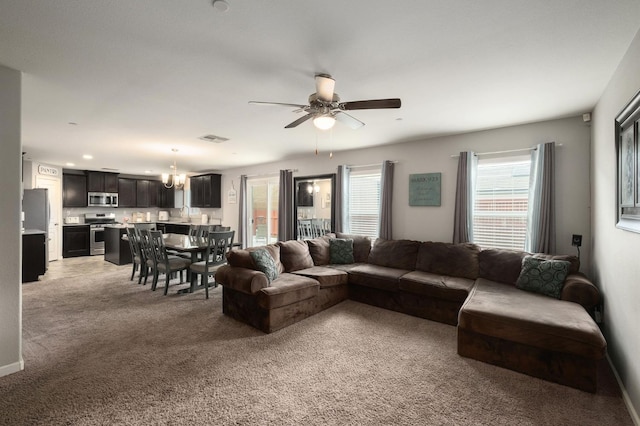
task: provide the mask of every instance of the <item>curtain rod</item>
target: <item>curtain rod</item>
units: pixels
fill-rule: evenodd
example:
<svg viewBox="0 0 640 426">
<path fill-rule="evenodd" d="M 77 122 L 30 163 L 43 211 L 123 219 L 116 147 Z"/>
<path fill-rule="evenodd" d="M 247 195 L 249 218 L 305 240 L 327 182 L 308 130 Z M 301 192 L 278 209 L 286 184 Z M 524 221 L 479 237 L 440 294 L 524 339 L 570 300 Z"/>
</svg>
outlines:
<svg viewBox="0 0 640 426">
<path fill-rule="evenodd" d="M 536 150 L 538 148 L 535 146 L 533 147 L 525 148 L 509 150 L 498 151 L 488 152 L 479 153 L 475 153 L 476 156 L 489 155 L 493 155 L 511 153 L 530 151 Z M 461 155 L 457 154 L 453 154 L 455 155 L 451 155 L 451 158 L 457 158 Z M 564 145 L 561 143 L 557 144 L 554 145 L 557 147 L 561 147 Z"/>
<path fill-rule="evenodd" d="M 279 172 L 272 172 L 270 173 L 257 174 L 249 175 L 244 175 L 248 178 L 261 177 L 279 176 Z M 294 173 L 298 172 L 298 169 L 284 169 Z M 236 177 L 239 178 L 243 176 L 241 175 L 239 176 Z"/>
<path fill-rule="evenodd" d="M 345 166 L 352 169 L 355 168 L 363 168 L 377 166 L 382 166 L 382 164 L 383 162 L 379 163 L 370 164 L 362 165 L 347 165 Z M 400 161 L 397 160 L 389 160 L 391 163 L 396 164 Z"/>
</svg>

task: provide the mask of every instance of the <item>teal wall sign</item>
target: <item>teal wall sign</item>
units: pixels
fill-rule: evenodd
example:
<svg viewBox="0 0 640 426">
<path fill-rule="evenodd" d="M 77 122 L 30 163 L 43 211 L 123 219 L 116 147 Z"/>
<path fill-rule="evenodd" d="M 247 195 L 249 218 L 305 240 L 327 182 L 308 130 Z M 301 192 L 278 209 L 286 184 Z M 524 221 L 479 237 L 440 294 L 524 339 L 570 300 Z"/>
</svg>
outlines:
<svg viewBox="0 0 640 426">
<path fill-rule="evenodd" d="M 409 206 L 441 206 L 441 173 L 426 173 L 422 174 L 409 174 Z"/>
</svg>

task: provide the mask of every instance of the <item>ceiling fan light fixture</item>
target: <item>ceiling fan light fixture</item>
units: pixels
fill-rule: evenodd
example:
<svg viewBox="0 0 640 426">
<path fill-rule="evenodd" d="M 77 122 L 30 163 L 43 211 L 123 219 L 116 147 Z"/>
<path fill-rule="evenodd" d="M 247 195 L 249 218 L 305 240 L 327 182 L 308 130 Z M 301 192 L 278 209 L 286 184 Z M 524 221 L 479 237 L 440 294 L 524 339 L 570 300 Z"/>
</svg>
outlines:
<svg viewBox="0 0 640 426">
<path fill-rule="evenodd" d="M 315 117 L 313 120 L 315 127 L 321 130 L 328 130 L 332 128 L 335 124 L 335 118 L 331 115 L 320 115 L 322 116 Z"/>
</svg>

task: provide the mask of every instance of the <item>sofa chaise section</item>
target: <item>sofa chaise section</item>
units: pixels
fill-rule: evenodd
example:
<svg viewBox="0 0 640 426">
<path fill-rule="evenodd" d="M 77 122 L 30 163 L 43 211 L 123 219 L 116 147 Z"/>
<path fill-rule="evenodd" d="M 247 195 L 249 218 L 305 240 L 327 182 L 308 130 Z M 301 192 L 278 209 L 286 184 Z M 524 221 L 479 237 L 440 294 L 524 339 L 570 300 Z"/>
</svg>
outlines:
<svg viewBox="0 0 640 426">
<path fill-rule="evenodd" d="M 598 327 L 583 307 L 579 304 L 521 290 L 509 285 L 479 278 L 467 300 L 460 310 L 458 325 L 458 351 L 460 355 L 521 372 L 529 375 L 595 393 L 597 386 L 597 362 L 606 355 L 606 342 Z"/>
</svg>

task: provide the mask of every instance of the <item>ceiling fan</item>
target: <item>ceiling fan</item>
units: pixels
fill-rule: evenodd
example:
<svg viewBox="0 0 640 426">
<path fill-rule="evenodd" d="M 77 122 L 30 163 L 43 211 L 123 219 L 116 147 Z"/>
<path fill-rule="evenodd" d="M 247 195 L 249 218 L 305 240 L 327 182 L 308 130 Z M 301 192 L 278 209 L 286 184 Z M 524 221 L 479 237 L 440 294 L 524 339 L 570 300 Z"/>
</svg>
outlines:
<svg viewBox="0 0 640 426">
<path fill-rule="evenodd" d="M 398 98 L 356 101 L 348 102 L 340 102 L 340 98 L 338 94 L 334 92 L 335 81 L 329 74 L 319 74 L 315 76 L 316 88 L 316 92 L 310 95 L 308 99 L 308 105 L 272 102 L 250 101 L 249 104 L 262 105 L 273 105 L 297 108 L 294 112 L 306 112 L 305 115 L 290 123 L 284 128 L 293 128 L 311 119 L 316 127 L 320 129 L 325 130 L 332 128 L 336 120 L 354 129 L 364 126 L 364 123 L 344 111 L 356 110 L 401 108 L 401 100 Z"/>
</svg>

